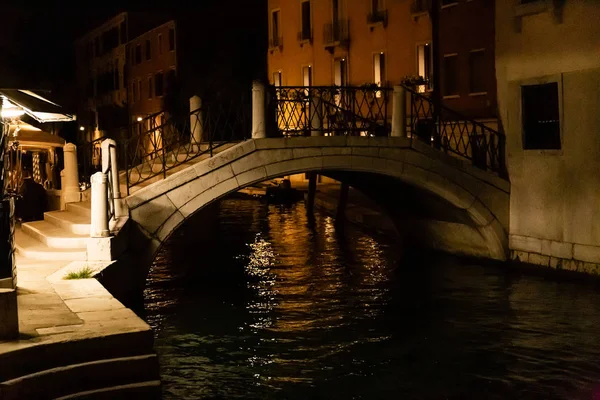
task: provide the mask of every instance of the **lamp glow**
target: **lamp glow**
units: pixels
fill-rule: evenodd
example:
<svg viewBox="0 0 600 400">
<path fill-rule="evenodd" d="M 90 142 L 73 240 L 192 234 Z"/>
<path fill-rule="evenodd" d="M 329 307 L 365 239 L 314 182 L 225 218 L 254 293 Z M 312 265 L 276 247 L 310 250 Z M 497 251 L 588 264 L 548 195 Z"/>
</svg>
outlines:
<svg viewBox="0 0 600 400">
<path fill-rule="evenodd" d="M 1 118 L 16 118 L 21 116 L 25 114 L 24 110 L 19 108 L 3 108 L 0 114 Z"/>
<path fill-rule="evenodd" d="M 80 126 L 79 129 L 80 131 L 84 131 L 86 129 L 82 126 Z"/>
<path fill-rule="evenodd" d="M 142 117 L 138 117 L 137 120 L 139 122 L 143 121 L 142 120 Z"/>
</svg>

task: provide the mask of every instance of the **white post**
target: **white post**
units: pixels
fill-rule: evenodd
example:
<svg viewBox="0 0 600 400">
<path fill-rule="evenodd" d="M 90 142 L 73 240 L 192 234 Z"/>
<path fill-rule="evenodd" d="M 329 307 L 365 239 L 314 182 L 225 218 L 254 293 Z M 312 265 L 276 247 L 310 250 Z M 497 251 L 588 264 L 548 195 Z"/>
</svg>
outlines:
<svg viewBox="0 0 600 400">
<path fill-rule="evenodd" d="M 406 90 L 401 86 L 394 86 L 393 94 L 392 113 L 392 129 L 391 136 L 396 137 L 406 137 Z"/>
<path fill-rule="evenodd" d="M 196 95 L 189 98 L 190 117 L 191 139 L 191 152 L 199 152 L 201 143 L 202 143 L 204 130 L 203 123 L 201 107 L 202 107 L 202 101 L 200 97 Z"/>
<path fill-rule="evenodd" d="M 116 142 L 114 139 L 105 139 L 101 145 L 102 172 L 106 174 L 109 166 L 108 163 L 110 159 L 110 166 L 111 174 L 109 178 L 109 182 L 112 186 L 113 196 L 113 202 L 115 209 L 115 218 L 123 217 L 128 215 L 127 211 L 121 196 L 118 166 Z"/>
<path fill-rule="evenodd" d="M 97 172 L 91 176 L 91 189 L 92 193 L 91 198 L 91 227 L 90 236 L 94 238 L 106 237 L 110 236 L 107 205 L 108 207 L 108 193 L 107 188 L 108 182 L 107 175 L 101 172 Z"/>
<path fill-rule="evenodd" d="M 254 81 L 252 88 L 252 139 L 266 138 L 266 124 L 265 91 L 265 87 L 260 81 Z"/>
<path fill-rule="evenodd" d="M 66 143 L 63 149 L 64 153 L 64 168 L 61 173 L 63 186 L 61 188 L 62 197 L 65 203 L 78 202 L 80 201 L 80 192 L 77 159 L 77 149 L 75 145 L 71 143 Z"/>
<path fill-rule="evenodd" d="M 311 99 L 309 112 L 309 116 L 311 119 L 311 136 L 323 136 L 323 120 L 322 99 L 317 96 L 312 96 Z"/>
</svg>

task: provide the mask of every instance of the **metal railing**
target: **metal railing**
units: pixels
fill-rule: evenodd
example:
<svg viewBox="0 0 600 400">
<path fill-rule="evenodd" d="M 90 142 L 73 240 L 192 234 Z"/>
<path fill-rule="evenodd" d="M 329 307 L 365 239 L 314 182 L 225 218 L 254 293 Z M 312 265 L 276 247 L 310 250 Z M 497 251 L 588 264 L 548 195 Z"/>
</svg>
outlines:
<svg viewBox="0 0 600 400">
<path fill-rule="evenodd" d="M 269 47 L 270 49 L 275 48 L 279 48 L 283 46 L 283 38 L 280 36 L 276 36 L 278 37 L 271 37 L 269 40 Z"/>
<path fill-rule="evenodd" d="M 382 23 L 385 25 L 387 24 L 387 10 L 377 10 L 372 12 L 367 15 L 367 23 L 369 24 Z"/>
<path fill-rule="evenodd" d="M 339 135 L 362 136 L 387 136 L 391 128 L 388 117 L 391 90 L 373 85 L 359 87 L 275 87 L 275 102 L 274 102 L 276 121 L 279 133 L 284 136 L 305 136 L 316 135 L 335 136 Z"/>
<path fill-rule="evenodd" d="M 131 138 L 118 145 L 123 147 L 120 153 L 125 156 L 125 176 L 128 195 L 131 188 L 157 176 L 166 177 L 168 171 L 205 154 L 212 156 L 214 150 L 225 144 L 247 139 L 250 135 L 251 107 L 249 94 L 237 92 L 232 95 L 226 96 L 217 95 L 212 98 L 205 98 L 199 108 L 182 115 L 171 115 L 164 111 L 149 116 L 131 125 Z"/>
<path fill-rule="evenodd" d="M 409 97 L 407 104 L 409 108 L 407 115 L 407 132 L 412 139 L 420 140 L 439 150 L 457 155 L 472 161 L 473 165 L 479 168 L 497 173 L 502 177 L 508 177 L 505 162 L 505 146 L 506 140 L 505 135 L 485 125 L 448 108 L 444 106 L 440 108 L 439 112 L 435 113 L 432 99 L 409 88 L 405 88 Z"/>
<path fill-rule="evenodd" d="M 346 44 L 349 40 L 349 21 L 346 19 L 340 19 L 330 23 L 324 24 L 323 35 L 323 39 L 325 46 L 333 46 L 339 44 Z"/>
</svg>

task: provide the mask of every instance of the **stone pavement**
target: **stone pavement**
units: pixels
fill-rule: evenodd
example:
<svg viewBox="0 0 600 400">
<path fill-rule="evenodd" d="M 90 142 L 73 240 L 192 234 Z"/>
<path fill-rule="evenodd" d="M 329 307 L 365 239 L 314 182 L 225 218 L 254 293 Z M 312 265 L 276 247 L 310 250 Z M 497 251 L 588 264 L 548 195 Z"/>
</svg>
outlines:
<svg viewBox="0 0 600 400">
<path fill-rule="evenodd" d="M 127 333 L 151 334 L 151 328 L 132 311 L 124 306 L 116 299 L 94 278 L 87 279 L 65 280 L 65 275 L 72 271 L 77 271 L 87 266 L 96 271 L 101 271 L 108 263 L 97 263 L 81 261 L 56 261 L 32 260 L 17 256 L 17 276 L 18 284 L 17 295 L 20 336 L 18 340 L 0 341 L 0 362 L 10 357 L 10 353 L 30 347 L 41 346 L 49 344 L 100 338 Z"/>
</svg>

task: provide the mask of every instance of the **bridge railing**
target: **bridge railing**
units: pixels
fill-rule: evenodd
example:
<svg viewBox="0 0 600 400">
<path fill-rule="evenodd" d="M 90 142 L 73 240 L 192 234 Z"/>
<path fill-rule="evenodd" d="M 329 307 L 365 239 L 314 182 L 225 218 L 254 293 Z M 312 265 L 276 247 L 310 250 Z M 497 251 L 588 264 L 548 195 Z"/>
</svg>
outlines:
<svg viewBox="0 0 600 400">
<path fill-rule="evenodd" d="M 128 195 L 131 188 L 156 177 L 165 177 L 168 171 L 205 154 L 212 156 L 214 150 L 225 144 L 249 138 L 251 109 L 249 94 L 237 93 L 235 95 L 201 99 L 195 95 L 190 101 L 191 112 L 177 114 L 164 111 L 151 115 L 133 123 L 130 127 L 130 138 L 120 145 L 126 160 L 125 177 Z"/>
<path fill-rule="evenodd" d="M 413 139 L 420 140 L 437 149 L 471 161 L 475 167 L 494 172 L 506 178 L 505 151 L 506 139 L 504 134 L 493 129 L 471 118 L 465 116 L 444 106 L 440 107 L 439 111 L 435 112 L 434 105 L 432 99 L 407 87 L 402 87 L 408 97 L 406 118 L 407 124 L 406 131 L 408 136 Z"/>
<path fill-rule="evenodd" d="M 388 116 L 390 101 L 391 89 L 379 87 L 375 85 L 366 85 L 359 87 L 343 87 L 333 86 L 319 87 L 315 86 L 307 87 L 271 87 L 275 100 L 272 104 L 275 114 L 276 122 L 279 134 L 285 136 L 337 136 L 341 135 L 358 136 L 388 136 L 391 128 Z"/>
</svg>

